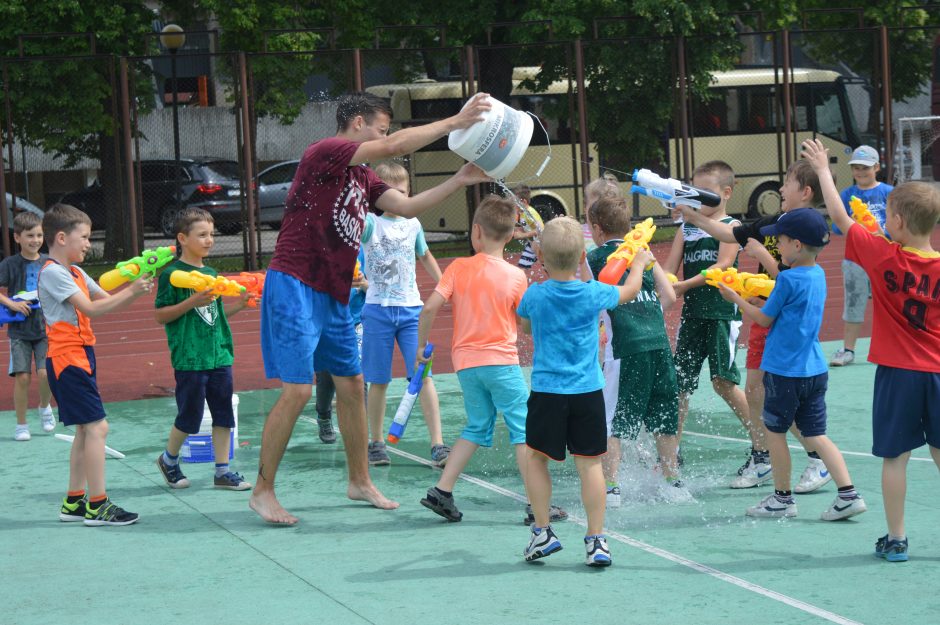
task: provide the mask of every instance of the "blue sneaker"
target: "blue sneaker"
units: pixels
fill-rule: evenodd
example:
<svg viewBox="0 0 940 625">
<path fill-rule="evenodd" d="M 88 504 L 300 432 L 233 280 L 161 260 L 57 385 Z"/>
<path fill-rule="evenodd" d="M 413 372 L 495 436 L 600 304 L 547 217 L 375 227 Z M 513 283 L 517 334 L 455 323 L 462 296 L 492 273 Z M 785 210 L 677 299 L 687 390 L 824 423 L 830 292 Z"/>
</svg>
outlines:
<svg viewBox="0 0 940 625">
<path fill-rule="evenodd" d="M 535 528 L 533 525 L 531 538 L 528 545 L 524 551 L 524 556 L 527 561 L 531 561 L 548 556 L 558 551 L 562 550 L 562 545 L 552 530 L 550 526 L 543 528 Z"/>
<path fill-rule="evenodd" d="M 240 491 L 251 489 L 252 487 L 251 483 L 247 482 L 239 473 L 230 471 L 221 476 L 214 477 L 214 487 L 220 489 Z"/>
<path fill-rule="evenodd" d="M 601 535 L 585 536 L 586 560 L 586 566 L 597 567 L 606 567 L 612 564 L 609 548 L 605 536 Z"/>
<path fill-rule="evenodd" d="M 908 561 L 908 541 L 906 537 L 903 541 L 893 540 L 889 540 L 889 536 L 885 535 L 877 540 L 874 553 L 876 557 L 883 558 L 890 562 L 904 562 Z"/>
<path fill-rule="evenodd" d="M 163 477 L 167 485 L 173 489 L 180 489 L 190 487 L 190 482 L 182 472 L 179 464 L 172 466 L 165 464 L 162 452 L 156 460 L 156 464 L 160 470 Z"/>
</svg>

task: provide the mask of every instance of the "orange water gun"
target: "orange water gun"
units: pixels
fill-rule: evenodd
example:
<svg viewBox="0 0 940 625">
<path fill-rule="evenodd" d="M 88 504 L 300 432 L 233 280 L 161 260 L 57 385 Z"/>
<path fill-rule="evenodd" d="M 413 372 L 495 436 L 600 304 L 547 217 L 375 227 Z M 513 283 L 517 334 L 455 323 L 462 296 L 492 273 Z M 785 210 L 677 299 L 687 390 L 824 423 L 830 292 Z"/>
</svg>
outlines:
<svg viewBox="0 0 940 625">
<path fill-rule="evenodd" d="M 877 234 L 879 230 L 879 224 L 874 216 L 868 208 L 868 204 L 852 194 L 850 198 L 849 206 L 851 210 L 851 215 L 854 221 L 859 224 L 870 233 Z"/>
<path fill-rule="evenodd" d="M 127 282 L 133 281 L 146 274 L 152 276 L 163 266 L 174 260 L 176 250 L 175 246 L 167 246 L 144 251 L 138 256 L 116 264 L 115 268 L 101 275 L 98 282 L 103 289 L 110 291 Z"/>
<path fill-rule="evenodd" d="M 758 297 L 768 297 L 775 285 L 775 281 L 765 274 L 755 274 L 744 272 L 738 272 L 736 268 L 723 269 L 713 268 L 700 272 L 706 279 L 706 284 L 717 288 L 721 283 L 745 298 Z"/>
<path fill-rule="evenodd" d="M 214 277 L 197 271 L 186 272 L 181 270 L 174 270 L 170 276 L 170 283 L 176 287 L 202 291 L 210 288 L 214 296 L 241 296 L 247 288 L 223 276 Z"/>
<path fill-rule="evenodd" d="M 247 307 L 257 307 L 257 302 L 262 296 L 265 278 L 265 273 L 254 273 L 242 272 L 237 276 L 228 278 L 232 281 L 244 287 L 249 294 L 250 298 L 247 303 Z"/>
<path fill-rule="evenodd" d="M 633 258 L 642 249 L 649 249 L 649 243 L 656 229 L 652 218 L 648 218 L 637 225 L 625 235 L 623 243 L 612 253 L 608 256 L 606 264 L 599 274 L 598 281 L 612 285 L 617 285 L 625 272 L 632 264 Z"/>
</svg>

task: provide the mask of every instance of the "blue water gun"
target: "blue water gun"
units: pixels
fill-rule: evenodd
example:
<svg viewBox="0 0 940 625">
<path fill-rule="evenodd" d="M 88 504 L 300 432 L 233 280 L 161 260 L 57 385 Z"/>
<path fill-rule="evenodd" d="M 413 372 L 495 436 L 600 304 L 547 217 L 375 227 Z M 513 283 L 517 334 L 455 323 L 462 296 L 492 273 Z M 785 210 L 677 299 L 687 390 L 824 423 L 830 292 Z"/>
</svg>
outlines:
<svg viewBox="0 0 940 625">
<path fill-rule="evenodd" d="M 0 305 L 0 327 L 8 323 L 16 323 L 26 321 L 26 315 L 16 312 L 5 306 Z M 22 301 L 31 302 L 30 307 L 33 311 L 41 308 L 38 299 L 38 295 L 36 291 L 30 292 L 21 292 L 11 298 L 13 301 Z"/>
<path fill-rule="evenodd" d="M 431 373 L 431 364 L 430 360 L 426 363 L 420 363 L 417 367 L 391 423 L 387 437 L 389 443 L 397 444 L 403 435 L 414 405 L 423 385 L 424 379 Z M 430 359 L 433 352 L 433 344 L 428 343 L 423 352 L 424 358 Z"/>
</svg>

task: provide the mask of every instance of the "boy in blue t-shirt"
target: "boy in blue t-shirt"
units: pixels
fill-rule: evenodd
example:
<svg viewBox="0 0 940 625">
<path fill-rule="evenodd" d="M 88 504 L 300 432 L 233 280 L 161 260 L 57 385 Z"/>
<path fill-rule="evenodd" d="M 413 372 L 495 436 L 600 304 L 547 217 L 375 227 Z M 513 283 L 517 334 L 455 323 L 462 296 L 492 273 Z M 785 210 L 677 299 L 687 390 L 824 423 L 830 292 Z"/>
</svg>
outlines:
<svg viewBox="0 0 940 625">
<path fill-rule="evenodd" d="M 894 187 L 878 181 L 876 176 L 880 168 L 878 151 L 869 146 L 863 145 L 854 150 L 850 162 L 854 184 L 841 191 L 841 199 L 846 211 L 851 215 L 850 202 L 851 197 L 855 196 L 868 205 L 869 210 L 877 221 L 881 231 L 885 232 L 887 197 Z M 871 284 L 864 270 L 854 262 L 843 258 L 842 269 L 844 281 L 844 344 L 833 356 L 830 361 L 830 366 L 843 366 L 851 364 L 855 358 L 855 346 L 860 333 L 867 305 L 871 295 Z M 832 230 L 837 234 L 843 234 L 833 222 Z"/>
<path fill-rule="evenodd" d="M 603 529 L 606 493 L 601 457 L 607 452 L 606 420 L 603 394 L 604 380 L 599 361 L 599 313 L 633 299 L 640 292 L 644 267 L 654 260 L 648 250 L 641 251 L 634 259 L 630 273 L 624 285 L 616 287 L 593 281 L 581 282 L 574 277 L 586 257 L 581 226 L 570 217 L 559 217 L 547 223 L 542 233 L 538 256 L 550 278 L 545 283 L 531 285 L 523 297 L 516 312 L 522 319 L 522 329 L 533 336 L 534 353 L 526 430 L 527 459 L 526 490 L 535 516 L 530 541 L 524 552 L 525 559 L 530 561 L 547 556 L 562 548 L 549 523 L 552 485 L 548 467 L 549 458 L 563 462 L 567 449 L 573 455 L 582 485 L 581 492 L 587 516 L 586 561 L 587 566 L 608 566 L 612 562 Z"/>
<path fill-rule="evenodd" d="M 826 411 L 825 396 L 828 380 L 827 367 L 818 338 L 826 296 L 825 273 L 816 263 L 816 257 L 829 240 L 828 226 L 824 218 L 813 208 L 799 208 L 782 214 L 775 224 L 760 228 L 763 236 L 776 236 L 781 260 L 789 269 L 778 274 L 774 288 L 762 309 L 748 302 L 726 286 L 720 286 L 723 298 L 738 305 L 743 312 L 761 326 L 770 328 L 762 358 L 765 394 L 763 420 L 768 432 L 767 442 L 773 469 L 775 492 L 747 510 L 748 517 L 794 517 L 798 513 L 791 489 L 791 460 L 786 438 L 787 431 L 795 423 L 810 449 L 814 449 L 825 463 L 838 487 L 838 496 L 831 506 L 822 513 L 821 520 L 834 521 L 848 518 L 868 510 L 864 501 L 856 492 L 841 453 L 826 435 Z"/>
</svg>

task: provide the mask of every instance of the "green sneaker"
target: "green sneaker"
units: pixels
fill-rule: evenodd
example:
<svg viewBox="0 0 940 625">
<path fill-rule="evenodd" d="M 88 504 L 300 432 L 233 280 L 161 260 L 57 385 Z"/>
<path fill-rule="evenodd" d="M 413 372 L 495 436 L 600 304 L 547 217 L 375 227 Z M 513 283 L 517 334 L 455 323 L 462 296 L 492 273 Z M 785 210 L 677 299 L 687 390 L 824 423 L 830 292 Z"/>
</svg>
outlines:
<svg viewBox="0 0 940 625">
<path fill-rule="evenodd" d="M 67 503 L 67 496 L 63 501 L 60 511 L 59 519 L 63 522 L 80 522 L 84 520 L 86 513 L 86 500 L 84 497 L 75 503 Z"/>
<path fill-rule="evenodd" d="M 125 510 L 112 503 L 110 499 L 106 499 L 98 508 L 87 507 L 83 523 L 87 526 L 118 526 L 129 525 L 137 522 L 139 517 L 138 513 L 132 513 Z"/>
</svg>

